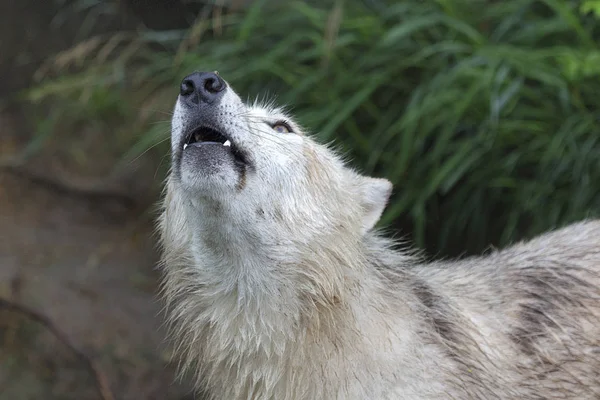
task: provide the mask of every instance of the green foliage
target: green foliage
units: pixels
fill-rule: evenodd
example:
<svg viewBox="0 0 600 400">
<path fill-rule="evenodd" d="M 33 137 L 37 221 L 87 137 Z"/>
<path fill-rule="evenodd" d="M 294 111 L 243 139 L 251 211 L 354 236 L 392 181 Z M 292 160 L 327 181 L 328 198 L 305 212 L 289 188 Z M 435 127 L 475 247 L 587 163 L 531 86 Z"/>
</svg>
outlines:
<svg viewBox="0 0 600 400">
<path fill-rule="evenodd" d="M 213 18 L 199 17 L 194 25 L 182 31 L 141 31 L 105 39 L 93 38 L 56 58 L 58 70 L 77 66 L 79 71 L 46 79 L 29 94 L 35 100 L 51 98 L 58 107 L 81 102 L 82 96 L 94 99 L 96 118 L 111 109 L 124 115 L 130 126 L 137 126 L 145 133 L 127 154 L 133 157 L 165 139 L 168 134 L 152 125 L 145 107 L 167 111 L 173 106 L 180 79 L 192 70 L 218 70 L 243 96 L 274 96 L 278 103 L 290 105 L 298 120 L 323 141 L 335 141 L 365 173 L 389 178 L 395 185 L 395 195 L 381 223 L 411 234 L 416 244 L 441 255 L 480 251 L 490 244 L 501 245 L 599 212 L 600 208 L 600 61 L 598 1 L 526 0 L 455 0 L 386 2 L 381 1 L 285 2 L 257 0 L 247 9 L 236 13 L 213 14 Z M 136 106 L 117 106 L 116 97 Z"/>
</svg>

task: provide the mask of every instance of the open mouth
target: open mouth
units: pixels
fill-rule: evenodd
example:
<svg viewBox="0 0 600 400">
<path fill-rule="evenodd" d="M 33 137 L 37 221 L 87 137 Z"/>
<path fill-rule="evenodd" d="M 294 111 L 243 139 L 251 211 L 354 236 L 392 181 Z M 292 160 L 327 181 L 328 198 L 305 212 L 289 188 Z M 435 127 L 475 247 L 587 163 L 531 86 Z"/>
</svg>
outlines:
<svg viewBox="0 0 600 400">
<path fill-rule="evenodd" d="M 224 135 L 220 132 L 214 129 L 207 127 L 201 127 L 196 129 L 189 133 L 184 143 L 183 147 L 184 151 L 188 146 L 193 146 L 198 147 L 207 144 L 219 144 L 226 147 L 231 147 L 231 141 Z"/>
<path fill-rule="evenodd" d="M 185 139 L 182 147 L 184 151 L 189 147 L 199 147 L 207 145 L 220 146 L 225 150 L 229 152 L 233 155 L 236 164 L 240 165 L 249 165 L 249 161 L 245 152 L 240 149 L 222 132 L 209 127 L 200 127 L 193 130 L 185 136 Z"/>
</svg>

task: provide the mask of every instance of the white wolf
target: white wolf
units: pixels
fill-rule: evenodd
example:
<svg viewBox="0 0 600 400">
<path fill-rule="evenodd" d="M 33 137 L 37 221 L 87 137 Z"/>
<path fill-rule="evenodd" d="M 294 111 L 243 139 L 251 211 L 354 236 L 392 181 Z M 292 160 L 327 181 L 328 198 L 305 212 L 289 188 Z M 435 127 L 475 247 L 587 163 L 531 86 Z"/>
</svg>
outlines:
<svg viewBox="0 0 600 400">
<path fill-rule="evenodd" d="M 211 399 L 266 399 L 600 399 L 600 222 L 581 222 L 484 257 L 459 261 L 427 263 L 403 251 L 373 230 L 393 189 L 387 180 L 362 176 L 345 165 L 334 152 L 310 139 L 292 119 L 277 108 L 244 104 L 224 80 L 214 73 L 193 73 L 183 81 L 172 119 L 172 171 L 168 179 L 160 230 L 163 248 L 164 288 L 183 369 L 195 373 L 196 387 Z"/>
</svg>

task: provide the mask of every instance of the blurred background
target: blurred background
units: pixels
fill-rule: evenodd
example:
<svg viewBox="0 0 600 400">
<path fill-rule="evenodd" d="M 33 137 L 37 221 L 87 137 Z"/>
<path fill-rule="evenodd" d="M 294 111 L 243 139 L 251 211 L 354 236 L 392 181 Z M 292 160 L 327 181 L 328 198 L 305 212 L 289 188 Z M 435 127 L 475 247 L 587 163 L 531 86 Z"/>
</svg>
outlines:
<svg viewBox="0 0 600 400">
<path fill-rule="evenodd" d="M 193 399 L 188 386 L 177 381 L 163 329 L 153 224 L 162 183 L 169 166 L 169 120 L 181 79 L 193 70 L 217 70 L 244 98 L 272 100 L 290 107 L 297 120 L 323 142 L 335 142 L 363 173 L 391 179 L 396 190 L 381 223 L 391 234 L 407 238 L 435 259 L 481 253 L 600 212 L 600 0 L 330 0 L 296 1 L 274 0 L 2 0 L 0 8 L 0 399 Z"/>
</svg>

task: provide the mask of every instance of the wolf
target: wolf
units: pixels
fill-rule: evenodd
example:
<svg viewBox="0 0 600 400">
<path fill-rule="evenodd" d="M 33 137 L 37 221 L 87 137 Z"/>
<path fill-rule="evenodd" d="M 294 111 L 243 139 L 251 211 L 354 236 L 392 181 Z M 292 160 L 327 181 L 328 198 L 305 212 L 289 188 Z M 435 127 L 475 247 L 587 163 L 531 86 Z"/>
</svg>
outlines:
<svg viewBox="0 0 600 400">
<path fill-rule="evenodd" d="M 183 80 L 173 113 L 171 140 L 172 162 L 158 224 L 162 253 L 162 289 L 181 372 L 191 375 L 196 388 L 209 399 L 308 399 L 600 399 L 600 221 L 586 220 L 482 256 L 449 261 L 429 261 L 403 243 L 387 238 L 376 227 L 393 189 L 387 179 L 364 176 L 350 166 L 330 145 L 319 144 L 283 109 L 270 104 L 245 103 L 217 72 L 195 72 Z"/>
</svg>

